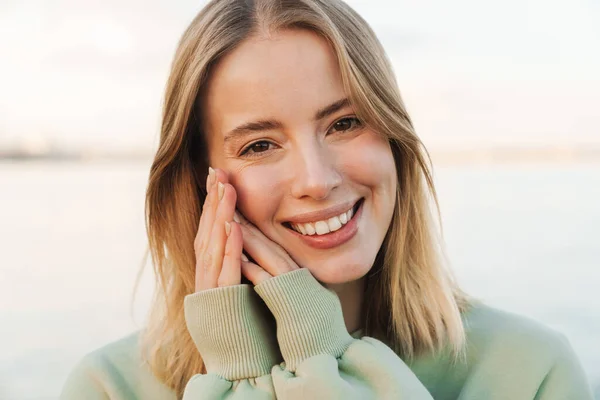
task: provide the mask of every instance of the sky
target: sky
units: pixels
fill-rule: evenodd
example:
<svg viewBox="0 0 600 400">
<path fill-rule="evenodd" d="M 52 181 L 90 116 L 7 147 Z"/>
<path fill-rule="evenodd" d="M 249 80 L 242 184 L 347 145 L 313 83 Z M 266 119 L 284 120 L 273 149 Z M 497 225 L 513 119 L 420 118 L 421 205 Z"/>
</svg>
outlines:
<svg viewBox="0 0 600 400">
<path fill-rule="evenodd" d="M 466 147 L 495 145 L 600 144 L 600 2 L 592 0 L 507 0 L 500 2 L 468 0 L 353 0 L 349 2 L 371 25 L 384 45 L 393 64 L 404 99 L 420 136 L 433 147 Z M 50 138 L 66 147 L 136 148 L 149 149 L 155 146 L 158 134 L 162 96 L 170 65 L 178 38 L 206 1 L 128 0 L 1 0 L 0 9 L 0 144 L 33 138 Z"/>
</svg>

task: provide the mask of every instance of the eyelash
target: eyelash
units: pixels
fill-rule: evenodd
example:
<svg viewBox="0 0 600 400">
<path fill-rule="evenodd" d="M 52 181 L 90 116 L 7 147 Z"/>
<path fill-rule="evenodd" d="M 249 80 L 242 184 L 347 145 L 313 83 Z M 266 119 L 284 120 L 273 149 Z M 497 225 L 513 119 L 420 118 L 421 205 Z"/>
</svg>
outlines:
<svg viewBox="0 0 600 400">
<path fill-rule="evenodd" d="M 260 140 L 250 144 L 244 148 L 240 154 L 242 156 L 249 158 L 255 157 L 259 157 L 261 153 L 263 153 L 268 150 L 256 152 L 249 152 L 252 148 L 258 144 L 263 144 L 272 145 L 271 141 L 264 140 Z M 340 132 L 345 132 L 354 130 L 362 127 L 362 122 L 356 117 L 343 117 L 332 124 L 328 130 L 328 132 L 332 130 L 338 123 L 348 121 L 350 121 L 355 125 L 343 131 L 337 131 Z"/>
</svg>

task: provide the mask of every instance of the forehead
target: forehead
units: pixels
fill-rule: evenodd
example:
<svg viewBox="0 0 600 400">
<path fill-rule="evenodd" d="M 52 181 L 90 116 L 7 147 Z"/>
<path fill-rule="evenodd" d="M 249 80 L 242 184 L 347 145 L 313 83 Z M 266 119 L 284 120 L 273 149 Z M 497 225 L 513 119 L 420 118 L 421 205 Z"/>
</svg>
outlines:
<svg viewBox="0 0 600 400">
<path fill-rule="evenodd" d="M 237 124 L 245 122 L 249 119 L 264 118 L 276 118 L 290 122 L 314 115 L 315 110 L 342 98 L 344 94 L 338 63 L 332 49 L 327 41 L 316 34 L 305 30 L 286 30 L 267 37 L 261 36 L 249 38 L 221 60 L 213 70 L 205 92 L 203 106 L 206 119 L 214 130 L 221 131 L 234 128 Z"/>
</svg>

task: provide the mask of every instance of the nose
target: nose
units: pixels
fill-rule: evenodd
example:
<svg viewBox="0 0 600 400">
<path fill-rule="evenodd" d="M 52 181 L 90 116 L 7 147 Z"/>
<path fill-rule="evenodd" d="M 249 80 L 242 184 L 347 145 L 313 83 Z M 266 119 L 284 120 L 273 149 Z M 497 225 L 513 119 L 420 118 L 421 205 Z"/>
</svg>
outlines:
<svg viewBox="0 0 600 400">
<path fill-rule="evenodd" d="M 327 198 L 332 191 L 342 183 L 342 176 L 336 167 L 336 161 L 334 153 L 329 151 L 326 144 L 315 142 L 302 146 L 296 153 L 293 167 L 295 172 L 293 175 L 291 195 L 297 198 L 309 197 L 316 200 L 321 200 Z"/>
</svg>

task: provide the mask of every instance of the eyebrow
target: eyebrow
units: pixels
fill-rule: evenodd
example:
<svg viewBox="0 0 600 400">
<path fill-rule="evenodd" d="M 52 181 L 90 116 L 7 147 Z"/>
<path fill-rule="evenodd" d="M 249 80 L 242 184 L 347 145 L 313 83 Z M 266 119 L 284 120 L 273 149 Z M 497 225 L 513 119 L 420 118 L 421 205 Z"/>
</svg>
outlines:
<svg viewBox="0 0 600 400">
<path fill-rule="evenodd" d="M 233 129 L 225 135 L 224 140 L 226 142 L 240 136 L 262 131 L 281 129 L 283 124 L 276 120 L 271 119 L 267 120 L 262 120 L 245 123 Z M 351 105 L 349 98 L 344 98 L 322 108 L 315 113 L 314 120 L 318 121 L 326 117 L 331 115 L 344 108 Z"/>
</svg>

